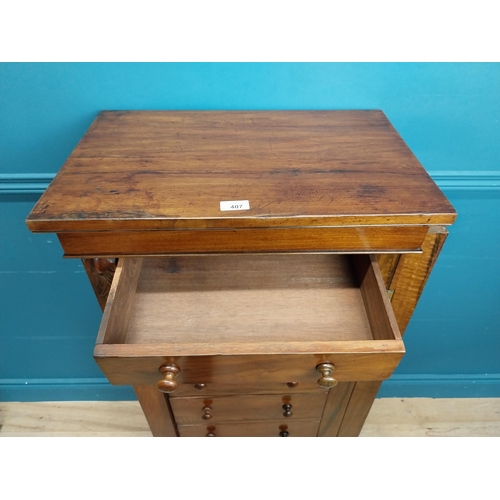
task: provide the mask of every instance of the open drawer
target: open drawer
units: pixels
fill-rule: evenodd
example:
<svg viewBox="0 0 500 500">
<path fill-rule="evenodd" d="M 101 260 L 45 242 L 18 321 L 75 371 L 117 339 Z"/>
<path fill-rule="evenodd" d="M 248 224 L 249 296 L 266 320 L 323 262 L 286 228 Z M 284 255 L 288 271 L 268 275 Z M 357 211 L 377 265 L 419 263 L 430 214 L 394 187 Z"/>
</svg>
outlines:
<svg viewBox="0 0 500 500">
<path fill-rule="evenodd" d="M 323 390 L 318 384 L 324 385 L 324 376 L 341 381 L 383 380 L 390 376 L 404 354 L 404 347 L 375 257 L 369 255 L 307 254 L 246 254 L 242 255 L 203 255 L 120 259 L 107 302 L 94 353 L 95 359 L 112 384 L 150 385 L 159 382 L 163 376 L 175 385 L 173 396 L 200 395 L 200 390 L 213 394 L 269 393 L 273 392 Z M 333 373 L 318 373 L 317 367 L 322 364 L 333 365 Z M 176 366 L 175 373 L 168 369 L 161 366 Z"/>
</svg>

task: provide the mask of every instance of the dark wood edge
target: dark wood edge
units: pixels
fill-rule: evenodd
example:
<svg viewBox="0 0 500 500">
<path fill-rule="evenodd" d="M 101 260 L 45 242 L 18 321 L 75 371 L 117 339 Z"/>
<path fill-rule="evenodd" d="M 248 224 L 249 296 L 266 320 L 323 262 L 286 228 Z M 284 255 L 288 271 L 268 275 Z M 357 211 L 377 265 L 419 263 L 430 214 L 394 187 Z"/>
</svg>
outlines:
<svg viewBox="0 0 500 500">
<path fill-rule="evenodd" d="M 125 338 L 131 313 L 137 285 L 139 278 L 143 260 L 142 258 L 130 258 L 128 259 L 120 259 L 114 277 L 109 293 L 96 341 L 97 345 L 107 342 L 117 344 L 125 342 Z"/>
<path fill-rule="evenodd" d="M 327 399 L 324 408 L 317 437 L 336 437 L 340 428 L 348 403 L 355 385 L 355 382 L 342 383 L 341 381 L 338 385 L 328 391 Z"/>
<path fill-rule="evenodd" d="M 378 340 L 389 339 L 401 339 L 399 328 L 392 308 L 378 263 L 376 256 L 353 255 L 352 260 L 367 314 L 368 319 L 371 327 L 373 338 Z"/>
<path fill-rule="evenodd" d="M 178 437 L 179 435 L 170 404 L 166 395 L 158 391 L 155 386 L 137 385 L 133 387 L 150 428 L 154 437 Z"/>
<path fill-rule="evenodd" d="M 311 354 L 319 357 L 356 355 L 360 358 L 380 355 L 385 356 L 389 354 L 403 355 L 405 351 L 403 341 L 399 339 L 321 342 L 301 341 L 281 343 L 280 342 L 256 343 L 244 342 L 219 345 L 215 346 L 210 344 L 202 343 L 183 344 L 156 343 L 152 345 L 148 344 L 106 344 L 107 337 L 99 336 L 102 341 L 95 346 L 94 357 L 111 358 L 144 358 L 196 356 L 239 355 L 270 355 L 293 354 L 298 355 Z M 103 321 L 103 330 L 107 325 Z"/>
<path fill-rule="evenodd" d="M 361 382 L 356 382 L 352 392 L 337 435 L 339 437 L 357 437 L 359 435 L 381 385 L 382 381 L 363 381 Z"/>
<path fill-rule="evenodd" d="M 82 258 L 83 265 L 93 289 L 102 311 L 104 311 L 107 299 L 116 268 L 117 264 L 117 258 L 99 258 Z"/>
<path fill-rule="evenodd" d="M 391 304 L 402 336 L 403 335 L 411 318 L 433 268 L 442 249 L 448 235 L 447 228 L 440 226 L 435 227 L 431 227 L 422 244 L 422 253 L 413 255 L 401 255 L 390 283 L 390 287 L 394 292 Z"/>
</svg>

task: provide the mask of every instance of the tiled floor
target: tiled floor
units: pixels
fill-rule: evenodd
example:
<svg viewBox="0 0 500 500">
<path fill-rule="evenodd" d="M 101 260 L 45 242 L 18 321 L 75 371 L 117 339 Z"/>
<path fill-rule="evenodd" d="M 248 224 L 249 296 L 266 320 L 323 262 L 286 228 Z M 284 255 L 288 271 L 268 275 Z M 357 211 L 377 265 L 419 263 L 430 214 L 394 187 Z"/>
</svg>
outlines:
<svg viewBox="0 0 500 500">
<path fill-rule="evenodd" d="M 429 399 L 425 398 L 403 399 L 387 399 L 376 399 L 362 432 L 361 436 L 500 436 L 500 398 L 470 399 Z M 138 402 L 57 402 L 27 403 L 0 403 L 0 436 L 152 436 Z"/>
</svg>

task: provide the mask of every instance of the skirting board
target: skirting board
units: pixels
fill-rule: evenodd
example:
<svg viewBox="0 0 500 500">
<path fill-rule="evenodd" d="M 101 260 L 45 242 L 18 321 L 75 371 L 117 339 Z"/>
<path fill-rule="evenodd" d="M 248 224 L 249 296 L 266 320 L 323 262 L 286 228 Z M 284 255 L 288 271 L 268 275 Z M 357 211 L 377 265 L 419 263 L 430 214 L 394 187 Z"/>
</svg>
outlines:
<svg viewBox="0 0 500 500">
<path fill-rule="evenodd" d="M 484 374 L 418 375 L 413 374 L 409 375 L 394 375 L 388 380 L 383 382 L 377 398 L 397 397 L 462 398 L 500 397 L 500 374 Z"/>
<path fill-rule="evenodd" d="M 0 380 L 0 402 L 7 402 L 72 401 L 128 401 L 136 399 L 131 386 L 111 386 L 105 378 L 79 379 L 71 379 L 8 379 Z M 443 398 L 473 398 L 500 397 L 500 374 L 475 375 L 395 375 L 383 383 L 377 398 L 408 398 L 412 397 Z"/>
<path fill-rule="evenodd" d="M 446 190 L 500 190 L 500 171 L 429 171 L 429 174 L 441 189 Z M 41 173 L 37 174 L 29 173 L 6 173 L 0 175 L 0 194 L 42 194 L 56 174 L 51 173 Z"/>
<path fill-rule="evenodd" d="M 8 379 L 0 380 L 0 402 L 29 402 L 52 401 L 129 401 L 137 399 L 131 386 L 113 386 L 104 378 L 66 378 L 64 379 Z"/>
</svg>

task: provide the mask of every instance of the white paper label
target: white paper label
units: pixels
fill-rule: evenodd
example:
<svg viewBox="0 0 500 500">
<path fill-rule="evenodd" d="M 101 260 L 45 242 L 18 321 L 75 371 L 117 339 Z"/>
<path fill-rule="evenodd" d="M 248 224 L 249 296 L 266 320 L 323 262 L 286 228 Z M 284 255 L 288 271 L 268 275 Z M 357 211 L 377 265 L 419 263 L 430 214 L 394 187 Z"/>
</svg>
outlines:
<svg viewBox="0 0 500 500">
<path fill-rule="evenodd" d="M 244 210 L 249 210 L 250 208 L 249 204 L 249 200 L 239 200 L 235 201 L 221 201 L 220 204 L 220 210 L 223 211 Z"/>
</svg>

